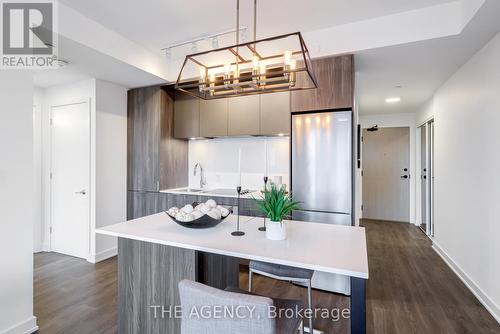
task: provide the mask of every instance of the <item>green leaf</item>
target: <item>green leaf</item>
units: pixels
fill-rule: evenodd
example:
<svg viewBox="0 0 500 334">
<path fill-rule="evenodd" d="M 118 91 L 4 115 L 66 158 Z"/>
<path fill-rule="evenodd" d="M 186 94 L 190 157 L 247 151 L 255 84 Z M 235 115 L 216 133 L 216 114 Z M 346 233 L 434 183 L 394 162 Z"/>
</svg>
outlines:
<svg viewBox="0 0 500 334">
<path fill-rule="evenodd" d="M 299 202 L 293 200 L 291 194 L 287 194 L 286 189 L 284 186 L 277 187 L 275 184 L 271 183 L 270 188 L 264 191 L 262 197 L 259 199 L 254 198 L 255 202 L 256 200 L 257 207 L 264 215 L 273 221 L 281 221 L 285 218 L 288 218 L 293 210 L 299 209 Z"/>
</svg>

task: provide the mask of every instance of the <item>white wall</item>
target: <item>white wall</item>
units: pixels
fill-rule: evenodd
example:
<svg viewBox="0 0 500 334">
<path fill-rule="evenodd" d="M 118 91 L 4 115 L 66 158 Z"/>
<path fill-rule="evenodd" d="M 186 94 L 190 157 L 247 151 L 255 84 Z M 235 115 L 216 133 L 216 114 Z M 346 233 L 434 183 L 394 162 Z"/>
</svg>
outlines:
<svg viewBox="0 0 500 334">
<path fill-rule="evenodd" d="M 500 204 L 500 154 L 498 154 L 500 114 L 500 35 L 497 35 L 448 80 L 435 94 L 434 98 L 419 111 L 417 118 L 419 123 L 434 114 L 435 122 L 435 228 L 434 247 L 472 290 L 489 310 L 500 320 Z"/>
<path fill-rule="evenodd" d="M 415 114 L 411 113 L 403 113 L 399 114 L 374 115 L 366 116 L 361 116 L 359 121 L 362 129 L 365 129 L 377 125 L 382 128 L 385 127 L 410 127 L 410 150 L 409 154 L 410 158 L 410 166 L 409 166 L 411 178 L 410 179 L 410 223 L 415 224 L 416 222 L 416 181 L 418 176 L 416 166 L 416 131 Z M 356 204 L 356 221 L 357 223 L 362 216 L 361 208 L 362 202 L 362 177 L 356 172 L 357 181 Z"/>
<path fill-rule="evenodd" d="M 268 143 L 268 175 L 271 181 L 276 176 L 282 176 L 282 183 L 289 185 L 289 172 L 290 164 L 289 137 L 272 137 L 266 138 L 261 137 L 257 138 L 228 138 L 205 140 L 193 140 L 189 142 L 189 187 L 199 188 L 199 175 L 193 176 L 194 166 L 198 161 L 203 166 L 207 181 L 206 188 L 235 188 L 238 180 L 238 148 L 242 148 L 242 188 L 255 190 L 263 188 L 263 177 L 266 169 L 265 146 L 264 141 Z"/>
<path fill-rule="evenodd" d="M 31 333 L 37 329 L 36 319 L 33 315 L 33 233 L 34 211 L 34 180 L 33 157 L 33 92 L 32 75 L 27 71 L 0 70 L 0 155 L 2 159 L 0 165 L 0 212 L 1 216 L 0 253 L 0 333 L 18 334 L 25 333 Z"/>
<path fill-rule="evenodd" d="M 43 248 L 42 244 L 43 242 L 42 232 L 43 228 L 43 210 L 42 201 L 43 197 L 42 192 L 42 122 L 43 96 L 43 90 L 34 88 L 33 107 L 33 140 L 34 150 L 34 194 L 35 198 L 34 207 L 34 235 L 33 252 L 41 252 Z"/>
<path fill-rule="evenodd" d="M 90 169 L 91 189 L 89 189 L 90 203 L 90 233 L 88 262 L 97 262 L 116 254 L 116 239 L 112 237 L 96 237 L 94 231 L 96 227 L 100 227 L 126 220 L 126 174 L 127 164 L 126 159 L 127 131 L 127 89 L 114 84 L 96 79 L 88 79 L 71 84 L 49 87 L 42 91 L 43 106 L 42 111 L 42 188 L 43 211 L 42 236 L 44 250 L 50 250 L 50 111 L 52 106 L 75 103 L 86 101 L 90 102 L 90 136 L 91 144 Z"/>
<path fill-rule="evenodd" d="M 123 87 L 101 80 L 96 80 L 96 112 L 95 181 L 96 194 L 95 217 L 95 228 L 126 221 L 127 192 L 127 89 Z M 102 235 L 97 235 L 92 231 L 91 235 L 95 238 L 94 254 L 91 253 L 91 259 L 95 262 L 113 255 L 117 254 L 117 245 L 116 238 Z"/>
</svg>

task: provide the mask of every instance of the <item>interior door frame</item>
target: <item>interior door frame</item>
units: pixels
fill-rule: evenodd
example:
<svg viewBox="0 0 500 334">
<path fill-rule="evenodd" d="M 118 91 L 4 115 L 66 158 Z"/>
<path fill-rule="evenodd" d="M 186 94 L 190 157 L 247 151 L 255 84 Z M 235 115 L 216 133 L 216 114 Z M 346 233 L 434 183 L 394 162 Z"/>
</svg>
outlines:
<svg viewBox="0 0 500 334">
<path fill-rule="evenodd" d="M 426 229 L 425 234 L 432 239 L 434 235 L 434 143 L 435 121 L 434 117 L 432 116 L 417 125 L 417 166 L 420 177 L 418 179 L 418 183 L 417 190 L 418 188 L 417 202 L 418 222 L 417 226 L 421 227 L 422 217 L 421 213 L 422 211 L 422 196 L 421 192 L 423 179 L 422 177 L 423 173 L 421 159 L 422 148 L 421 144 L 422 128 L 425 127 L 426 145 L 426 164 L 425 164 L 427 180 L 425 187 L 427 193 L 426 214 L 427 219 L 426 224 Z"/>
<path fill-rule="evenodd" d="M 412 196 L 413 191 L 415 185 L 411 185 L 415 176 L 414 169 L 412 162 L 412 151 L 414 150 L 415 146 L 412 147 L 412 137 L 414 129 L 411 125 L 400 124 L 392 125 L 382 124 L 377 128 L 381 129 L 386 128 L 408 128 L 409 139 L 408 144 L 408 169 L 407 174 L 409 175 L 408 204 L 408 215 L 409 221 L 404 223 L 415 224 L 412 220 L 412 206 L 414 203 Z M 363 132 L 373 126 L 362 125 L 360 128 L 361 136 L 360 146 L 361 150 L 360 154 L 361 160 L 360 167 L 361 165 L 361 175 L 359 189 L 361 205 L 363 209 L 363 181 L 364 161 L 362 153 L 364 149 L 364 143 Z M 361 214 L 360 219 L 369 219 L 363 217 L 363 211 L 361 208 Z"/>
<path fill-rule="evenodd" d="M 89 121 L 89 131 L 88 135 L 89 145 L 88 159 L 89 165 L 89 170 L 88 181 L 89 187 L 88 191 L 89 197 L 89 219 L 86 228 L 85 242 L 87 246 L 86 260 L 89 258 L 91 245 L 90 244 L 91 238 L 90 234 L 92 230 L 91 225 L 92 219 L 91 215 L 92 211 L 92 200 L 93 196 L 91 159 L 92 159 L 92 126 L 91 99 L 89 98 L 70 103 L 50 105 L 49 114 L 49 153 L 48 155 L 49 159 L 48 163 L 49 169 L 49 178 L 48 182 L 49 194 L 49 202 L 47 207 L 49 220 L 48 224 L 48 234 L 49 238 L 48 245 L 49 251 L 54 251 L 52 245 L 52 220 L 53 206 L 52 195 L 53 191 L 52 184 L 52 179 L 53 147 L 53 129 L 52 125 L 53 113 L 54 108 L 83 104 L 87 103 L 87 113 Z"/>
</svg>

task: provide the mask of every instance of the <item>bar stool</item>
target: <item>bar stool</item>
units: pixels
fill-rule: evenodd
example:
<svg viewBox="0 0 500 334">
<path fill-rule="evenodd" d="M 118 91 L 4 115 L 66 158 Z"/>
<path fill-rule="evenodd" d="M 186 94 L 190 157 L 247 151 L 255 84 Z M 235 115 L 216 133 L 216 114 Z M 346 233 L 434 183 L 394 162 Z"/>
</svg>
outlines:
<svg viewBox="0 0 500 334">
<path fill-rule="evenodd" d="M 253 260 L 249 262 L 249 292 L 252 292 L 252 277 L 253 273 L 279 280 L 306 284 L 308 291 L 308 307 L 312 312 L 312 293 L 311 282 L 314 271 L 306 269 L 262 262 Z M 313 334 L 312 314 L 309 318 L 309 333 Z"/>
<path fill-rule="evenodd" d="M 298 331 L 303 334 L 303 323 L 300 313 L 294 312 L 293 316 L 280 316 L 280 310 L 293 310 L 303 308 L 302 301 L 276 299 L 255 295 L 237 288 L 229 288 L 221 290 L 189 280 L 182 280 L 178 285 L 182 309 L 181 334 L 233 334 L 237 333 L 254 334 L 294 334 Z M 203 308 L 209 307 L 228 310 L 228 314 L 220 312 L 215 316 L 193 316 Z M 276 307 L 277 318 L 271 317 L 269 311 L 271 307 Z"/>
</svg>

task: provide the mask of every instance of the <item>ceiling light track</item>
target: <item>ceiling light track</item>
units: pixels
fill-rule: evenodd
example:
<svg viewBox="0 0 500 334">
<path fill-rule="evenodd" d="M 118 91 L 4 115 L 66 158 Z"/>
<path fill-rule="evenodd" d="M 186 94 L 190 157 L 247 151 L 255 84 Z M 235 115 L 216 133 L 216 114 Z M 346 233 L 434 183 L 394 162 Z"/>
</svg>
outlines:
<svg viewBox="0 0 500 334">
<path fill-rule="evenodd" d="M 184 40 L 172 43 L 165 47 L 160 49 L 160 50 L 165 52 L 174 48 L 176 48 L 194 43 L 202 42 L 203 41 L 213 39 L 227 35 L 236 33 L 237 29 L 228 29 L 214 33 L 208 34 L 204 34 L 188 40 Z M 244 33 L 248 30 L 248 26 L 242 26 L 238 29 L 240 33 Z"/>
</svg>

